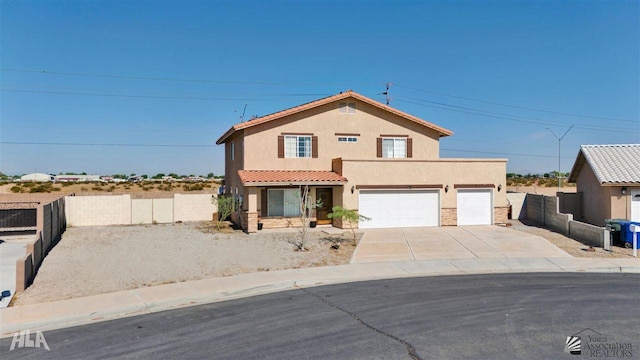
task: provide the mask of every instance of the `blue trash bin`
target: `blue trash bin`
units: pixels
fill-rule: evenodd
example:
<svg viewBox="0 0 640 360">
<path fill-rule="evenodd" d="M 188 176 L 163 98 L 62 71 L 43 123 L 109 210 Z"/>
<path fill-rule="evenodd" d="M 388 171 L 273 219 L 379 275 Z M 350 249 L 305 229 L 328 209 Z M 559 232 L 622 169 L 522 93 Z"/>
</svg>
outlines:
<svg viewBox="0 0 640 360">
<path fill-rule="evenodd" d="M 626 222 L 620 222 L 621 228 L 621 235 L 620 237 L 626 248 L 633 248 L 633 233 L 631 229 L 630 225 L 640 226 L 640 222 L 624 221 Z M 640 232 L 637 235 L 637 241 L 636 248 L 639 248 L 638 244 L 640 244 Z"/>
</svg>

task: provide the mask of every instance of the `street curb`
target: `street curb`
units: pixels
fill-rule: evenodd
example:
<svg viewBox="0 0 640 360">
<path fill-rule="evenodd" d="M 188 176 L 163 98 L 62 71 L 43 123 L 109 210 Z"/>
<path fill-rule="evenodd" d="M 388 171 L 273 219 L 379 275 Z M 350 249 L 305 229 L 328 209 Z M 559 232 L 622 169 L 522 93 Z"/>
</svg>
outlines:
<svg viewBox="0 0 640 360">
<path fill-rule="evenodd" d="M 403 261 L 353 264 L 311 268 L 282 270 L 238 275 L 234 276 L 168 284 L 40 304 L 34 304 L 0 309 L 0 338 L 10 337 L 16 332 L 24 330 L 42 331 L 89 324 L 116 319 L 267 294 L 294 289 L 363 281 L 432 276 L 519 273 L 588 272 L 597 273 L 627 273 L 640 274 L 640 259 L 544 258 L 498 258 L 494 259 L 474 259 Z"/>
</svg>

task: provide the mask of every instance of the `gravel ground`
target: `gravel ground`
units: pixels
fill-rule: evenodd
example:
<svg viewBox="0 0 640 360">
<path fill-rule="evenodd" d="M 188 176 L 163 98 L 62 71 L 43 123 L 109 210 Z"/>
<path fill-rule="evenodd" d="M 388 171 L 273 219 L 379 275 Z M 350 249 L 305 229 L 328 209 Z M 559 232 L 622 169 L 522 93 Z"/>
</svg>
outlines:
<svg viewBox="0 0 640 360">
<path fill-rule="evenodd" d="M 314 229 L 308 234 L 307 251 L 298 251 L 287 241 L 299 235 L 296 229 L 266 230 L 250 235 L 229 229 L 223 232 L 216 232 L 211 223 L 183 223 L 143 226 L 109 226 L 68 228 L 60 242 L 45 259 L 32 285 L 14 301 L 14 305 L 40 303 L 169 283 L 225 276 L 253 272 L 317 266 L 348 264 L 355 247 L 351 246 L 352 238 L 351 232 L 338 231 L 334 236 L 323 232 L 321 228 Z M 330 248 L 334 241 L 340 244 L 338 251 Z"/>
<path fill-rule="evenodd" d="M 544 228 L 538 227 L 533 224 L 526 221 L 513 220 L 509 220 L 512 229 L 540 236 L 546 239 L 551 243 L 575 257 L 608 258 L 632 258 L 633 254 L 632 249 L 616 246 L 612 246 L 612 251 L 607 251 L 601 248 L 594 248 L 595 251 L 587 251 L 589 246 L 567 237 L 559 233 L 554 232 Z"/>
</svg>

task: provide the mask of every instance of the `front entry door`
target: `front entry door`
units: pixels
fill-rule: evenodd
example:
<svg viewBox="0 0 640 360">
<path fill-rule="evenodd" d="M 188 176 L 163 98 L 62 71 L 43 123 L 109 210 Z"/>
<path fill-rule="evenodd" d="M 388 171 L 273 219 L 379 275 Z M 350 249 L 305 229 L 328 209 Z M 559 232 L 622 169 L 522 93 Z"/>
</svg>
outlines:
<svg viewBox="0 0 640 360">
<path fill-rule="evenodd" d="M 329 219 L 328 214 L 332 212 L 333 203 L 332 200 L 332 192 L 333 192 L 331 188 L 316 188 L 316 198 L 320 201 L 322 205 L 316 209 L 317 224 L 321 225 L 324 224 L 331 224 L 331 219 Z"/>
</svg>

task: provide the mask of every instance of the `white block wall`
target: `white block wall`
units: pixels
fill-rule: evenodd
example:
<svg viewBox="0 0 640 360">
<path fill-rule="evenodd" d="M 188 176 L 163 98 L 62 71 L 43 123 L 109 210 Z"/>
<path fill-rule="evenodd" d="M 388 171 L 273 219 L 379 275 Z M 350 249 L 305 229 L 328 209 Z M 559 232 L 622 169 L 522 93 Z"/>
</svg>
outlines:
<svg viewBox="0 0 640 360">
<path fill-rule="evenodd" d="M 212 200 L 215 195 L 207 194 L 196 194 L 192 195 L 176 194 L 174 196 L 174 221 L 207 221 L 212 219 L 212 214 L 217 211 L 217 207 Z"/>
<path fill-rule="evenodd" d="M 106 225 L 118 225 L 131 223 L 131 200 L 130 195 L 115 195 L 113 196 L 67 196 L 65 200 L 65 212 L 68 226 L 83 226 Z"/>
<path fill-rule="evenodd" d="M 131 224 L 148 224 L 152 223 L 153 219 L 153 199 L 131 199 Z"/>
<path fill-rule="evenodd" d="M 152 207 L 153 215 L 153 221 L 156 221 L 158 223 L 172 223 L 174 218 L 173 213 L 173 206 L 174 200 L 170 198 L 165 199 L 153 199 L 153 209 Z"/>
<path fill-rule="evenodd" d="M 212 194 L 175 194 L 173 199 L 169 198 L 161 199 L 131 199 L 129 195 L 97 196 L 80 196 L 66 197 L 66 204 L 65 209 L 68 226 L 121 225 L 160 223 L 171 223 L 177 221 L 208 221 L 212 219 L 212 214 L 217 211 L 217 206 L 212 203 Z"/>
</svg>

